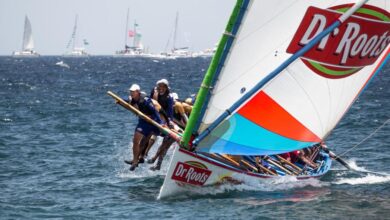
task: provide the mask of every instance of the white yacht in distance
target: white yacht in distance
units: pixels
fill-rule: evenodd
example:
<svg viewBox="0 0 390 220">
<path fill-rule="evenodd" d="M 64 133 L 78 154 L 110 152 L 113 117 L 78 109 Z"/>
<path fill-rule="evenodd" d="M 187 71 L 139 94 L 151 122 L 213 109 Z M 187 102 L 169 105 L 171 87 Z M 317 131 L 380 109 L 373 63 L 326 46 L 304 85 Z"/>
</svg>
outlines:
<svg viewBox="0 0 390 220">
<path fill-rule="evenodd" d="M 192 57 L 192 53 L 190 52 L 188 47 L 178 47 L 176 46 L 177 42 L 178 29 L 179 19 L 179 13 L 177 12 L 176 14 L 174 30 L 173 31 L 173 42 L 171 51 L 167 52 L 165 52 L 161 53 L 159 57 L 162 58 L 174 59 L 179 58 L 187 58 Z M 165 51 L 166 51 L 170 44 L 171 37 L 170 36 L 165 49 Z"/>
<path fill-rule="evenodd" d="M 142 35 L 139 28 L 139 25 L 135 20 L 133 30 L 130 30 L 128 26 L 129 22 L 129 10 L 128 8 L 127 14 L 126 25 L 125 29 L 124 50 L 116 51 L 114 56 L 117 57 L 147 57 L 151 56 L 150 54 L 146 53 L 144 47 L 142 43 Z M 133 42 L 132 41 L 132 46 L 129 46 L 129 38 L 132 38 Z"/>
<path fill-rule="evenodd" d="M 88 43 L 84 38 L 83 43 L 83 47 L 77 46 L 78 40 L 77 31 L 78 15 L 76 15 L 75 22 L 72 33 L 71 38 L 68 43 L 66 48 L 71 50 L 66 52 L 64 55 L 64 56 L 77 57 L 82 57 L 89 56 L 89 55 L 85 50 L 84 46 L 88 45 Z"/>
<path fill-rule="evenodd" d="M 34 50 L 34 44 L 32 34 L 32 29 L 31 24 L 26 14 L 25 18 L 24 31 L 23 38 L 22 51 L 16 51 L 11 54 L 15 57 L 36 57 L 41 56 L 35 51 Z"/>
<path fill-rule="evenodd" d="M 204 50 L 197 52 L 195 52 L 191 55 L 194 57 L 201 57 L 208 58 L 214 56 L 214 55 L 216 51 L 217 47 L 213 47 L 215 48 L 208 48 Z"/>
</svg>

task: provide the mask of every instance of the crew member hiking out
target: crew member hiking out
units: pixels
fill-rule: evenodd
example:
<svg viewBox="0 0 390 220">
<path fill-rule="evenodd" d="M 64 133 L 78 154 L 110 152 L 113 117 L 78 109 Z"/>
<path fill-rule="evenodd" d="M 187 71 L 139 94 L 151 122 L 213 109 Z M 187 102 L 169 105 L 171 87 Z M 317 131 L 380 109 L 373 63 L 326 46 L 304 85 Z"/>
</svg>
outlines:
<svg viewBox="0 0 390 220">
<path fill-rule="evenodd" d="M 151 99 L 142 94 L 140 90 L 140 85 L 134 84 L 129 88 L 130 93 L 129 100 L 126 100 L 128 103 L 138 109 L 147 116 L 158 123 L 163 125 L 163 122 Z M 138 165 L 141 151 L 140 147 L 142 139 L 151 135 L 154 134 L 156 135 L 160 133 L 158 129 L 141 118 L 139 118 L 137 126 L 136 126 L 133 138 L 133 161 L 124 161 L 131 164 L 130 170 L 133 171 Z"/>
<path fill-rule="evenodd" d="M 170 129 L 174 129 L 175 125 L 173 121 L 173 106 L 174 102 L 172 97 L 170 94 L 169 83 L 167 79 L 162 79 L 156 82 L 156 87 L 152 90 L 151 94 L 151 98 L 157 101 L 161 106 L 160 114 L 161 114 L 163 119 L 169 127 Z M 160 170 L 162 162 L 165 155 L 170 146 L 175 142 L 174 139 L 170 138 L 169 136 L 165 136 L 158 150 L 154 156 L 147 163 L 153 164 L 158 157 L 157 164 L 153 167 L 151 167 L 151 170 Z"/>
<path fill-rule="evenodd" d="M 178 125 L 183 129 L 184 129 L 188 121 L 188 118 L 192 110 L 192 106 L 183 101 L 180 100 L 177 93 L 171 93 L 171 95 L 174 101 L 174 107 L 173 118 L 174 122 Z"/>
</svg>

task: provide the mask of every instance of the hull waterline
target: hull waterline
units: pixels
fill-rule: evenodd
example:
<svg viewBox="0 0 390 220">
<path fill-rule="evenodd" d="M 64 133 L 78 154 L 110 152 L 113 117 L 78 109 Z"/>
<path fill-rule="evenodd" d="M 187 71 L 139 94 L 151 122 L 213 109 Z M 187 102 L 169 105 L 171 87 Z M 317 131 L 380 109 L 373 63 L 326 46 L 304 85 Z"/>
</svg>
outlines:
<svg viewBox="0 0 390 220">
<path fill-rule="evenodd" d="M 188 151 L 182 148 L 177 147 L 174 151 L 170 165 L 159 194 L 158 198 L 160 199 L 175 195 L 201 187 L 208 186 L 218 186 L 222 184 L 239 184 L 247 182 L 257 181 L 261 182 L 273 180 L 275 178 L 284 178 L 280 176 L 274 176 L 242 170 L 201 154 Z M 295 177 L 298 179 L 319 178 L 328 172 L 331 166 L 331 160 L 327 155 L 316 172 L 310 175 L 301 175 Z"/>
</svg>

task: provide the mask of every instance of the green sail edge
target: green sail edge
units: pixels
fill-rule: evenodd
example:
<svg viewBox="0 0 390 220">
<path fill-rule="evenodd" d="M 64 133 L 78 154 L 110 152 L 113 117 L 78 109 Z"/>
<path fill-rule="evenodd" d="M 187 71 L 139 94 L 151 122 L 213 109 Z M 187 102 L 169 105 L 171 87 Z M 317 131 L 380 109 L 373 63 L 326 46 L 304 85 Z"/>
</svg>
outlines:
<svg viewBox="0 0 390 220">
<path fill-rule="evenodd" d="M 197 95 L 193 108 L 184 132 L 182 137 L 181 146 L 185 148 L 188 148 L 191 136 L 199 118 L 208 93 L 213 79 L 224 51 L 227 42 L 230 37 L 228 33 L 231 33 L 236 22 L 240 11 L 243 4 L 244 0 L 237 0 L 236 4 L 230 17 L 224 33 L 220 40 L 215 54 L 213 57 L 202 83 Z"/>
</svg>

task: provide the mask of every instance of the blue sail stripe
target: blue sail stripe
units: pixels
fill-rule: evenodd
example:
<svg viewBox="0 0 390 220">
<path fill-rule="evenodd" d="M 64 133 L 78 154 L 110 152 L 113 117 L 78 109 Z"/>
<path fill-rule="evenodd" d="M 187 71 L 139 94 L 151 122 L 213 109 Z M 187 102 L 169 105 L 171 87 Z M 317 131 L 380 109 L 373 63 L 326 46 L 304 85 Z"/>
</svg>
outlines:
<svg viewBox="0 0 390 220">
<path fill-rule="evenodd" d="M 282 153 L 304 148 L 316 144 L 313 142 L 303 142 L 294 140 L 280 135 L 266 129 L 252 122 L 236 113 L 226 121 L 222 123 L 220 127 L 214 130 L 209 137 L 204 139 L 198 146 L 198 150 L 202 152 L 219 153 L 223 153 L 237 155 L 266 155 Z"/>
</svg>

